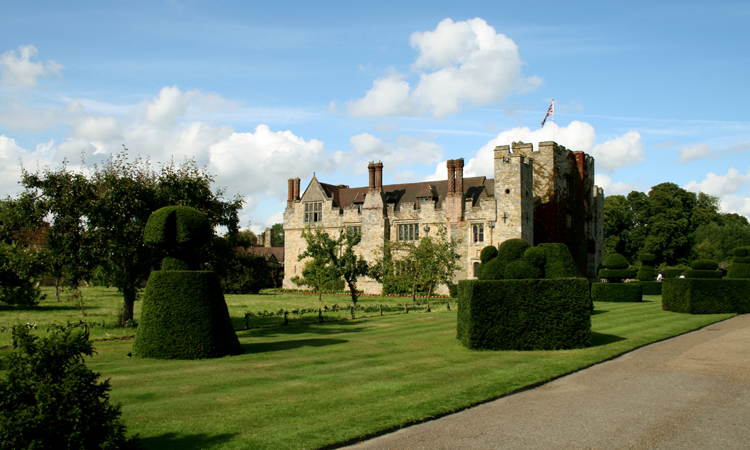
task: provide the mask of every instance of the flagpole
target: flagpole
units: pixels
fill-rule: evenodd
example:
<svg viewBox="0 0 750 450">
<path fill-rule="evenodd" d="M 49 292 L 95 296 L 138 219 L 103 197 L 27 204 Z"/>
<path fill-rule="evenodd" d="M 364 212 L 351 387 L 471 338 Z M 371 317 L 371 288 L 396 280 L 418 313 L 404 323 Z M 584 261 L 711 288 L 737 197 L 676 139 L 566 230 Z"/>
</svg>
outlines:
<svg viewBox="0 0 750 450">
<path fill-rule="evenodd" d="M 553 126 L 553 143 L 555 140 L 555 109 L 554 104 L 555 106 L 555 101 L 556 100 L 552 99 L 552 108 Z"/>
</svg>

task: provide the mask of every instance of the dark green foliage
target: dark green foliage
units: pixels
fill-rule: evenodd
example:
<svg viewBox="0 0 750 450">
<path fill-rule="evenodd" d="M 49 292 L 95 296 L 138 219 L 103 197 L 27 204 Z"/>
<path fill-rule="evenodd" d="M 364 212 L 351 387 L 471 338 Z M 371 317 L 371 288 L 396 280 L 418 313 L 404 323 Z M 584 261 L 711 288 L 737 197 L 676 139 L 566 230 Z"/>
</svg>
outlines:
<svg viewBox="0 0 750 450">
<path fill-rule="evenodd" d="M 188 359 L 211 358 L 241 354 L 242 350 L 233 328 L 222 292 L 218 274 L 210 271 L 161 271 L 153 271 L 147 284 L 143 302 L 141 318 L 133 347 L 133 353 L 140 357 L 170 359 Z"/>
<path fill-rule="evenodd" d="M 750 226 L 745 217 L 734 214 L 725 214 L 720 222 L 713 222 L 706 225 L 699 226 L 691 236 L 694 243 L 692 250 L 693 257 L 696 259 L 712 259 L 721 262 L 730 262 L 732 259 L 733 249 L 739 246 L 743 246 L 750 245 Z"/>
<path fill-rule="evenodd" d="M 733 263 L 750 264 L 750 257 L 744 256 L 735 256 L 731 259 Z"/>
<path fill-rule="evenodd" d="M 473 349 L 504 350 L 547 350 L 584 347 L 590 345 L 591 309 L 588 280 L 581 278 L 565 278 L 567 279 L 505 280 L 492 281 L 464 280 L 459 282 L 457 337 L 467 347 Z"/>
<path fill-rule="evenodd" d="M 600 269 L 597 275 L 601 278 L 607 279 L 610 283 L 614 283 L 616 284 L 621 283 L 625 279 L 630 279 L 635 277 L 638 272 L 634 269 L 620 269 L 616 270 Z"/>
<path fill-rule="evenodd" d="M 732 278 L 736 279 L 741 278 L 750 278 L 750 246 L 745 246 L 741 247 L 738 247 L 733 250 L 733 255 L 732 262 L 727 273 L 727 278 Z"/>
<path fill-rule="evenodd" d="M 530 264 L 523 260 L 511 261 L 505 268 L 504 273 L 504 279 L 526 279 L 543 278 L 543 273 L 541 269 Z"/>
<path fill-rule="evenodd" d="M 664 270 L 665 274 L 664 278 L 679 278 L 679 276 L 685 272 L 688 268 L 686 267 L 679 267 L 675 268 L 665 268 Z"/>
<path fill-rule="evenodd" d="M 722 270 L 706 270 L 686 269 L 685 274 L 686 278 L 692 278 L 715 279 L 721 279 L 723 275 Z"/>
<path fill-rule="evenodd" d="M 522 239 L 509 239 L 500 244 L 497 257 L 503 260 L 507 263 L 521 259 L 528 248 L 530 248 L 530 244 Z"/>
<path fill-rule="evenodd" d="M 481 251 L 480 255 L 480 259 L 481 263 L 485 263 L 494 258 L 498 255 L 498 250 L 495 246 L 489 245 L 485 247 Z"/>
<path fill-rule="evenodd" d="M 652 264 L 655 259 L 655 255 L 646 253 L 640 253 L 639 256 L 641 264 L 636 277 L 639 281 L 647 282 L 656 280 L 657 272 Z"/>
<path fill-rule="evenodd" d="M 718 269 L 718 262 L 712 260 L 704 259 L 694 260 L 690 267 L 695 270 L 709 270 L 713 271 Z"/>
<path fill-rule="evenodd" d="M 45 338 L 32 337 L 24 326 L 17 326 L 13 336 L 18 343 L 18 352 L 12 353 L 1 363 L 8 379 L 0 380 L 0 449 L 138 449 L 137 438 L 127 438 L 125 425 L 121 421 L 120 407 L 109 403 L 110 381 L 99 382 L 100 374 L 87 369 L 82 355 L 93 356 L 94 350 L 87 334 L 68 331 L 51 334 Z"/>
<path fill-rule="evenodd" d="M 676 312 L 698 314 L 736 313 L 741 314 L 750 313 L 750 279 L 726 279 L 718 280 L 685 278 L 687 279 L 673 279 L 665 280 L 663 288 L 662 301 L 663 309 Z"/>
<path fill-rule="evenodd" d="M 612 253 L 605 259 L 602 265 L 606 269 L 615 270 L 628 269 L 629 264 L 626 258 L 620 254 L 616 253 Z"/>
<path fill-rule="evenodd" d="M 16 242 L 9 244 L 0 241 L 0 302 L 12 305 L 17 305 L 26 307 L 36 305 L 45 298 L 37 284 L 37 279 L 41 279 L 42 267 L 42 257 L 39 251 L 33 248 L 24 248 L 20 243 Z"/>
<path fill-rule="evenodd" d="M 546 254 L 544 249 L 539 247 L 529 247 L 524 253 L 523 260 L 532 266 L 539 269 L 543 271 L 546 263 Z"/>
<path fill-rule="evenodd" d="M 186 206 L 168 206 L 159 209 L 151 214 L 144 230 L 144 243 L 151 246 L 161 248 L 167 251 L 183 248 L 187 246 L 196 247 L 207 244 L 213 234 L 207 217 L 201 212 L 194 208 Z"/>
<path fill-rule="evenodd" d="M 448 284 L 449 292 L 449 296 L 452 298 L 457 298 L 458 296 L 458 284 L 456 283 L 450 283 Z"/>
<path fill-rule="evenodd" d="M 640 253 L 639 256 L 639 260 L 640 260 L 642 264 L 647 264 L 652 265 L 652 264 L 656 259 L 655 255 L 654 254 L 646 253 Z"/>
<path fill-rule="evenodd" d="M 591 297 L 593 301 L 600 302 L 642 302 L 643 288 L 641 283 L 593 283 L 591 286 Z"/>
<path fill-rule="evenodd" d="M 629 284 L 640 284 L 642 287 L 642 291 L 643 295 L 662 295 L 662 283 L 655 281 L 634 281 Z"/>
<path fill-rule="evenodd" d="M 221 279 L 221 284 L 223 292 L 227 294 L 257 294 L 265 286 L 271 275 L 271 270 L 263 257 L 251 254 L 241 250 L 238 250 L 236 255 L 227 271 L 227 275 Z"/>
<path fill-rule="evenodd" d="M 733 250 L 733 255 L 736 257 L 746 257 L 750 256 L 750 247 L 738 247 Z"/>
<path fill-rule="evenodd" d="M 556 278 L 581 277 L 581 274 L 567 246 L 561 243 L 542 243 L 536 246 L 544 251 L 545 257 L 544 276 L 551 279 Z"/>
<path fill-rule="evenodd" d="M 507 267 L 508 262 L 498 257 L 496 257 L 485 263 L 479 265 L 477 273 L 478 279 L 483 280 L 500 280 L 504 278 L 504 272 L 506 265 Z"/>
</svg>

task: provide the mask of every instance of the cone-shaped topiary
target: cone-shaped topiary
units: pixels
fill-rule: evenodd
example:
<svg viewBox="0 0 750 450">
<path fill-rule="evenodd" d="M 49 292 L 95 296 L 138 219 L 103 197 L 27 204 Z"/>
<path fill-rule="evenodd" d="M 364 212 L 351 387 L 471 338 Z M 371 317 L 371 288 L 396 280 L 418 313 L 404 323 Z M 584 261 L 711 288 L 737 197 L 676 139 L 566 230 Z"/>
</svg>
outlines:
<svg viewBox="0 0 750 450">
<path fill-rule="evenodd" d="M 625 279 L 635 277 L 637 272 L 635 269 L 628 269 L 629 265 L 625 257 L 617 253 L 612 253 L 605 259 L 603 264 L 604 268 L 600 270 L 598 274 L 600 278 L 605 278 L 611 283 L 620 283 Z"/>
<path fill-rule="evenodd" d="M 639 253 L 639 260 L 641 261 L 641 265 L 638 271 L 636 278 L 640 281 L 655 281 L 656 279 L 657 273 L 656 269 L 652 265 L 655 260 L 655 255 L 647 253 Z"/>
<path fill-rule="evenodd" d="M 144 242 L 165 251 L 169 256 L 165 258 L 160 271 L 153 271 L 149 278 L 144 296 L 141 318 L 133 347 L 133 353 L 140 357 L 171 359 L 189 359 L 210 358 L 241 354 L 242 350 L 235 333 L 221 289 L 220 281 L 216 273 L 211 271 L 198 271 L 198 259 L 196 250 L 211 240 L 212 234 L 209 222 L 201 212 L 193 208 L 182 206 L 173 206 L 158 210 L 149 217 L 144 234 Z"/>
<path fill-rule="evenodd" d="M 746 246 L 744 247 L 738 247 L 734 249 L 732 263 L 729 268 L 727 275 L 727 278 L 750 278 L 750 246 Z"/>
</svg>

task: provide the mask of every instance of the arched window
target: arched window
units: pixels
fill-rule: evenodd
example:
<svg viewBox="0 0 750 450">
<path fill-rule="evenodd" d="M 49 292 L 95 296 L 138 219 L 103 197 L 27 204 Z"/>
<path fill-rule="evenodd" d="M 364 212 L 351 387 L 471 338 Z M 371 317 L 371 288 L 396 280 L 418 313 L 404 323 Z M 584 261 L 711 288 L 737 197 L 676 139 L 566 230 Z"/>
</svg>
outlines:
<svg viewBox="0 0 750 450">
<path fill-rule="evenodd" d="M 477 270 L 480 263 L 479 262 L 475 262 L 473 265 L 473 276 L 476 277 L 477 277 Z"/>
</svg>

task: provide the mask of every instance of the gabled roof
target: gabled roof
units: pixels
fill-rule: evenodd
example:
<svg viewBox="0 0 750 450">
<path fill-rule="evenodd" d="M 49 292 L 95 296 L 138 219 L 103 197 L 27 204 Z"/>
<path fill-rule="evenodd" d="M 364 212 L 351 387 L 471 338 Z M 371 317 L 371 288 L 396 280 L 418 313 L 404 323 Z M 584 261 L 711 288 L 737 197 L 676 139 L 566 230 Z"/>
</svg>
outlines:
<svg viewBox="0 0 750 450">
<path fill-rule="evenodd" d="M 284 263 L 284 253 L 285 247 L 281 246 L 275 247 L 253 246 L 245 249 L 246 252 L 254 255 L 263 257 L 269 262 L 273 262 Z"/>
<path fill-rule="evenodd" d="M 436 207 L 441 208 L 442 204 L 448 193 L 448 180 L 444 180 L 386 185 L 382 186 L 385 202 L 395 204 L 395 209 L 399 209 L 402 202 L 416 203 L 418 198 L 430 196 L 437 199 Z M 355 204 L 364 202 L 365 197 L 369 191 L 369 187 L 348 188 L 348 186 L 319 183 L 328 196 L 333 199 L 334 206 L 343 209 Z M 466 198 L 471 198 L 475 205 L 480 198 L 494 196 L 494 180 L 483 177 L 470 177 L 463 179 L 464 194 Z"/>
</svg>

